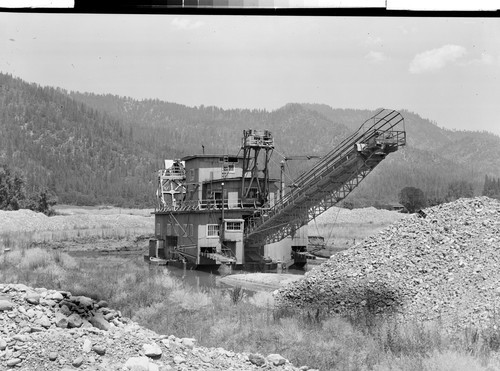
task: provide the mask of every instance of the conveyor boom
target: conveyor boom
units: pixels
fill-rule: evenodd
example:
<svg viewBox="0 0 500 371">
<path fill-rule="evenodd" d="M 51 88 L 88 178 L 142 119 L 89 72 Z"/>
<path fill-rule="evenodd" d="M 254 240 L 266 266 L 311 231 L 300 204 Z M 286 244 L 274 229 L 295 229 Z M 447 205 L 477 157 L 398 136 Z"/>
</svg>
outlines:
<svg viewBox="0 0 500 371">
<path fill-rule="evenodd" d="M 337 147 L 321 159 L 311 170 L 304 173 L 294 182 L 293 189 L 271 208 L 262 210 L 260 215 L 256 215 L 249 220 L 245 232 L 245 239 L 251 243 L 273 243 L 293 234 L 301 227 L 343 199 L 390 153 L 395 151 L 406 143 L 406 133 L 404 127 L 404 120 L 400 113 L 392 110 L 382 110 L 371 118 L 364 122 L 362 126 L 353 134 L 340 143 Z"/>
</svg>

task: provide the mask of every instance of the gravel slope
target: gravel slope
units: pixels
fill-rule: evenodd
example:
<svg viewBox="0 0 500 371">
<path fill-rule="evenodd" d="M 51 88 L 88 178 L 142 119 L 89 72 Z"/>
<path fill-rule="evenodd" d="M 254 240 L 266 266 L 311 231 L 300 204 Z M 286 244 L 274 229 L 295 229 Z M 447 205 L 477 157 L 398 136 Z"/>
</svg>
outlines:
<svg viewBox="0 0 500 371">
<path fill-rule="evenodd" d="M 316 223 L 321 224 L 326 224 L 337 223 L 335 224 L 348 223 L 392 223 L 408 216 L 408 214 L 404 214 L 393 211 L 381 209 L 377 209 L 373 207 L 353 209 L 340 208 L 336 207 L 331 207 L 316 218 Z"/>
<path fill-rule="evenodd" d="M 427 216 L 423 218 L 413 215 L 394 224 L 350 249 L 333 256 L 325 263 L 306 274 L 304 280 L 295 282 L 277 291 L 276 298 L 279 305 L 303 308 L 322 308 L 331 312 L 344 313 L 365 308 L 375 313 L 390 312 L 402 313 L 405 317 L 420 320 L 439 320 L 448 328 L 471 326 L 486 327 L 495 321 L 495 313 L 500 305 L 500 201 L 482 197 L 472 199 L 461 199 L 454 202 L 426 209 Z"/>
<path fill-rule="evenodd" d="M 120 370 L 149 371 L 183 370 L 187 371 L 202 370 L 256 370 L 260 369 L 290 371 L 299 370 L 279 355 L 241 354 L 219 348 L 198 347 L 195 339 L 158 335 L 121 316 L 120 312 L 108 308 L 106 302 L 96 302 L 88 297 L 73 296 L 68 292 L 31 288 L 21 284 L 0 284 L 0 370 L 12 369 L 21 370 L 65 370 L 116 371 Z M 307 370 L 307 366 L 300 369 Z"/>
</svg>

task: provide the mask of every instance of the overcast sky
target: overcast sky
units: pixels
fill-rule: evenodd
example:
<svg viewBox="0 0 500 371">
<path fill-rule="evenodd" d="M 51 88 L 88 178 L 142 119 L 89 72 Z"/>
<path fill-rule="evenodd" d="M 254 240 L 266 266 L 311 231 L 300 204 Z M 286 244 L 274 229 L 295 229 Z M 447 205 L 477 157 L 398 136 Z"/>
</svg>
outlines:
<svg viewBox="0 0 500 371">
<path fill-rule="evenodd" d="M 265 108 L 271 110 L 290 102 L 324 103 L 336 108 L 377 108 L 408 109 L 447 128 L 490 131 L 500 135 L 500 18 L 417 18 L 225 16 L 143 15 L 24 14 L 0 13 L 0 71 L 43 85 L 57 86 L 70 90 L 115 94 L 139 99 L 152 98 L 194 106 L 213 105 L 225 108 Z"/>
</svg>

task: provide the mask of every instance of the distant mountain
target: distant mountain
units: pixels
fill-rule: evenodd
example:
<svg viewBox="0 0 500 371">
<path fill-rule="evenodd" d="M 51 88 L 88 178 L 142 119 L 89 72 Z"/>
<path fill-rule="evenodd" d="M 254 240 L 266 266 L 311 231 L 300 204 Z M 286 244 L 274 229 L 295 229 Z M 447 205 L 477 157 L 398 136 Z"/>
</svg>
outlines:
<svg viewBox="0 0 500 371">
<path fill-rule="evenodd" d="M 30 186 L 36 184 L 48 187 L 59 196 L 60 202 L 86 204 L 105 203 L 120 206 L 154 206 L 155 172 L 163 165 L 163 159 L 172 159 L 203 152 L 237 154 L 240 150 L 242 132 L 246 129 L 268 129 L 273 133 L 276 145 L 271 162 L 273 177 L 279 177 L 279 162 L 286 156 L 326 154 L 376 112 L 367 110 L 337 109 L 324 105 L 308 104 L 288 104 L 274 111 L 239 109 L 223 109 L 216 107 L 193 107 L 156 100 L 139 100 L 111 95 L 70 92 L 60 89 L 30 84 L 9 75 L 0 74 L 0 160 L 23 170 Z M 434 123 L 408 111 L 402 111 L 407 131 L 408 146 L 388 157 L 363 181 L 349 199 L 361 205 L 369 205 L 396 202 L 398 192 L 405 186 L 419 186 L 430 198 L 443 199 L 450 181 L 463 180 L 473 183 L 477 194 L 481 193 L 485 175 L 500 177 L 500 137 L 485 132 L 453 131 L 440 128 Z M 314 161 L 287 161 L 290 177 L 294 178 L 313 165 Z"/>
<path fill-rule="evenodd" d="M 437 124 L 406 110 L 400 111 L 405 120 L 405 129 L 407 133 L 407 147 L 389 156 L 365 179 L 353 194 L 354 197 L 361 198 L 365 202 L 372 203 L 379 199 L 379 202 L 395 201 L 394 195 L 400 189 L 407 186 L 414 186 L 422 189 L 428 198 L 435 199 L 442 199 L 445 195 L 450 182 L 462 180 L 472 183 L 476 194 L 481 194 L 483 187 L 485 175 L 500 177 L 500 137 L 492 133 L 473 131 L 457 131 L 440 128 Z M 362 116 L 368 118 L 374 112 L 365 110 L 334 109 L 326 105 L 314 104 L 302 104 L 303 108 L 322 114 L 333 122 L 342 122 L 353 130 L 361 126 L 354 121 Z"/>
<path fill-rule="evenodd" d="M 234 109 L 226 110 L 216 107 L 191 107 L 155 100 L 147 100 L 139 101 L 128 98 L 110 95 L 99 95 L 73 92 L 69 95 L 75 100 L 83 103 L 99 111 L 104 112 L 118 119 L 128 128 L 134 132 L 134 139 L 149 148 L 160 158 L 173 158 L 200 152 L 203 144 L 207 153 L 239 152 L 243 130 L 250 129 L 266 129 L 273 133 L 279 151 L 286 155 L 295 154 L 318 154 L 327 146 L 331 146 L 341 141 L 351 130 L 341 123 L 333 123 L 321 114 L 305 109 L 299 104 L 290 104 L 271 112 L 263 110 Z M 318 136 L 311 135 L 311 131 L 326 134 Z"/>
</svg>

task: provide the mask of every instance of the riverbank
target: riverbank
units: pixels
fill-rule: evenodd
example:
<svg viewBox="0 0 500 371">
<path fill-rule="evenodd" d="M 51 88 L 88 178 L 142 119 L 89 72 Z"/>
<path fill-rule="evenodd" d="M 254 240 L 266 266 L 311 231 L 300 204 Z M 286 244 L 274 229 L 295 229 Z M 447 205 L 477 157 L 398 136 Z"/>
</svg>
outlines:
<svg viewBox="0 0 500 371">
<path fill-rule="evenodd" d="M 235 287 L 242 287 L 242 288 L 254 291 L 273 291 L 292 282 L 294 282 L 303 278 L 303 276 L 301 275 L 285 273 L 247 273 L 243 274 L 234 274 L 225 276 L 220 279 L 220 282 Z"/>
</svg>

